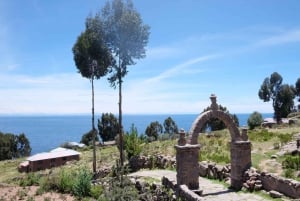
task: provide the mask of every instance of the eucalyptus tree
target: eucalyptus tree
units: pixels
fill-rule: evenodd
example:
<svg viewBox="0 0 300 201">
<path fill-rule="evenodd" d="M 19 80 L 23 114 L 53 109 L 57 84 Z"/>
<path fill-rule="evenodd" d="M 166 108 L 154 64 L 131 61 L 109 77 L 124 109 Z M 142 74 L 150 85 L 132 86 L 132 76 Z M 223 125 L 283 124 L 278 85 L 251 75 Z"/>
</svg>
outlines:
<svg viewBox="0 0 300 201">
<path fill-rule="evenodd" d="M 98 128 L 99 134 L 103 142 L 107 141 L 114 140 L 118 133 L 118 128 L 119 126 L 117 118 L 111 113 L 102 113 L 102 115 L 100 119 L 98 119 Z"/>
<path fill-rule="evenodd" d="M 103 24 L 99 15 L 94 16 L 96 17 L 87 17 L 85 25 L 85 30 L 78 36 L 77 40 L 72 49 L 75 63 L 79 73 L 85 78 L 89 79 L 91 81 L 92 89 L 92 122 L 93 144 L 93 172 L 96 172 L 96 158 L 95 143 L 95 139 L 97 135 L 97 130 L 95 129 L 94 116 L 94 79 L 99 79 L 104 76 L 108 73 L 109 66 L 113 65 L 114 61 L 112 56 L 109 50 L 106 45 L 104 38 Z"/>
<path fill-rule="evenodd" d="M 178 133 L 178 127 L 175 121 L 170 117 L 169 117 L 165 119 L 163 125 L 163 126 L 165 130 L 164 132 L 169 134 L 173 134 L 171 135 Z"/>
<path fill-rule="evenodd" d="M 139 13 L 134 7 L 133 3 L 130 1 L 123 2 L 123 0 L 113 0 L 110 2 L 108 1 L 105 5 L 102 10 L 101 15 L 103 20 L 106 33 L 106 37 L 110 50 L 114 57 L 116 62 L 111 69 L 111 75 L 109 78 L 110 85 L 114 88 L 118 87 L 119 93 L 119 100 L 118 104 L 119 108 L 119 127 L 120 151 L 120 160 L 122 167 L 124 162 L 123 149 L 123 137 L 122 114 L 122 88 L 123 78 L 127 75 L 128 71 L 127 67 L 136 64 L 136 60 L 144 58 L 146 56 L 146 52 L 145 47 L 148 43 L 149 31 L 150 27 L 144 23 Z"/>
<path fill-rule="evenodd" d="M 273 72 L 270 77 L 271 78 L 265 78 L 259 90 L 258 94 L 259 98 L 263 100 L 265 102 L 269 102 L 271 99 L 274 111 L 274 117 L 276 118 L 277 122 L 280 122 L 281 118 L 287 117 L 288 114 L 293 111 L 294 107 L 294 99 L 296 94 L 296 90 L 294 86 L 290 86 L 287 84 L 282 84 L 283 79 L 281 75 L 277 72 Z"/>
</svg>

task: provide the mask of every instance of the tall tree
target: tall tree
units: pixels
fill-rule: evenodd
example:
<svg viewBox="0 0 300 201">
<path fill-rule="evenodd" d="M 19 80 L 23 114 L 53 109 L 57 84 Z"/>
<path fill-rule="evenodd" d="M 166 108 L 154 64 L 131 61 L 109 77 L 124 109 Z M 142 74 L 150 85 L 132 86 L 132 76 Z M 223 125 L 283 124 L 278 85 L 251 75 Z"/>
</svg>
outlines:
<svg viewBox="0 0 300 201">
<path fill-rule="evenodd" d="M 109 47 L 116 61 L 111 70 L 111 75 L 109 79 L 111 86 L 115 88 L 118 86 L 119 94 L 119 130 L 120 152 L 120 159 L 121 165 L 122 167 L 124 162 L 123 145 L 123 136 L 122 113 L 122 87 L 123 79 L 128 72 L 127 67 L 135 64 L 135 60 L 144 58 L 146 56 L 145 51 L 146 53 L 145 47 L 148 43 L 149 31 L 149 26 L 144 24 L 140 15 L 134 7 L 132 2 L 130 0 L 125 2 L 122 0 L 114 0 L 111 2 L 107 2 L 102 11 L 102 19 L 104 20 L 104 24 L 106 32 L 107 42 L 108 40 Z"/>
<path fill-rule="evenodd" d="M 281 75 L 277 72 L 273 72 L 270 77 L 271 78 L 265 78 L 259 90 L 258 94 L 259 98 L 263 100 L 265 102 L 269 102 L 271 99 L 274 111 L 274 117 L 276 118 L 277 122 L 280 122 L 281 118 L 285 118 L 293 109 L 294 105 L 293 99 L 295 98 L 295 88 L 286 84 L 282 84 L 283 79 Z"/>
<path fill-rule="evenodd" d="M 93 144 L 93 172 L 96 173 L 96 158 L 95 143 L 95 139 L 97 135 L 97 130 L 95 129 L 94 116 L 94 79 L 99 79 L 104 76 L 108 73 L 108 67 L 113 65 L 114 61 L 112 55 L 107 47 L 104 39 L 104 35 L 103 24 L 99 15 L 94 16 L 96 17 L 87 17 L 85 25 L 85 31 L 80 34 L 77 40 L 72 49 L 74 56 L 74 60 L 77 68 L 79 72 L 83 77 L 87 78 L 91 81 L 92 89 L 92 122 Z"/>
<path fill-rule="evenodd" d="M 170 117 L 169 117 L 165 119 L 163 124 L 165 132 L 164 130 L 164 132 L 170 134 L 174 134 L 178 133 L 178 127 L 174 120 Z"/>
<path fill-rule="evenodd" d="M 98 126 L 99 134 L 102 139 L 103 142 L 107 141 L 114 140 L 117 134 L 118 134 L 118 130 L 119 126 L 117 118 L 111 113 L 103 113 L 100 120 L 99 118 L 98 121 Z"/>
<path fill-rule="evenodd" d="M 275 112 L 275 116 L 279 116 L 284 118 L 288 116 L 288 114 L 292 112 L 294 108 L 295 89 L 294 86 L 290 86 L 287 84 L 283 84 L 280 88 L 279 93 L 278 91 L 277 97 L 275 103 L 276 108 L 278 108 Z"/>
</svg>

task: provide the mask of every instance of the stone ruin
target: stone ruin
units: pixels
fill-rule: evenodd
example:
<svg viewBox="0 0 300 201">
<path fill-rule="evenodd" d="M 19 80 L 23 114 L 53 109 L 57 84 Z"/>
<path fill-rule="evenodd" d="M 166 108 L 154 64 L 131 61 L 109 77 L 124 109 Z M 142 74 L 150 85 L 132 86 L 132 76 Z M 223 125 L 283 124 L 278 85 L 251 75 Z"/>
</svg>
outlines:
<svg viewBox="0 0 300 201">
<path fill-rule="evenodd" d="M 199 163 L 198 165 L 199 152 L 201 148 L 200 144 L 198 144 L 198 136 L 206 122 L 212 118 L 217 118 L 223 121 L 229 130 L 231 135 L 230 149 L 231 163 L 231 187 L 239 191 L 243 186 L 243 175 L 245 171 L 251 167 L 251 143 L 248 139 L 247 130 L 243 129 L 241 133 L 240 132 L 230 115 L 225 113 L 217 108 L 219 108 L 217 103 L 216 96 L 212 94 L 210 98 L 211 100 L 211 110 L 205 112 L 199 115 L 194 122 L 190 130 L 188 139 L 186 141 L 184 131 L 180 133 L 180 137 L 176 146 L 175 144 L 176 152 L 176 156 L 177 184 L 178 186 L 185 185 L 191 190 L 201 192 L 201 186 L 199 186 Z"/>
</svg>

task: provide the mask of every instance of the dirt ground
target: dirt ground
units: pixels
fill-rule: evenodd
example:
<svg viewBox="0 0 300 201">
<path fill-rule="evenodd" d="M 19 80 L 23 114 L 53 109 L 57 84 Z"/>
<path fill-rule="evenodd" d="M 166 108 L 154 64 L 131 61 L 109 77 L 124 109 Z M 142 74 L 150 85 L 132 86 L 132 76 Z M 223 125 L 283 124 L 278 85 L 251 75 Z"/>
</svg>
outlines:
<svg viewBox="0 0 300 201">
<path fill-rule="evenodd" d="M 72 196 L 67 194 L 63 194 L 52 192 L 48 192 L 41 195 L 37 195 L 38 186 L 23 187 L 15 186 L 6 186 L 0 185 L 0 201 L 13 201 L 17 200 L 36 201 L 72 201 L 76 199 Z"/>
</svg>

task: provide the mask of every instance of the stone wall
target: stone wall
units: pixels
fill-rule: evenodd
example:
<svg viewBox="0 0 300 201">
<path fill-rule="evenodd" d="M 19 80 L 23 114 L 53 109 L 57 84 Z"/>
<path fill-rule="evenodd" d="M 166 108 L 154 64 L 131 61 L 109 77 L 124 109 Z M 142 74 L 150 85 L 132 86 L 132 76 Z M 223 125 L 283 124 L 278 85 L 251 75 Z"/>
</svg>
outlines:
<svg viewBox="0 0 300 201">
<path fill-rule="evenodd" d="M 261 173 L 259 177 L 262 183 L 264 189 L 268 191 L 274 190 L 284 194 L 290 197 L 295 198 L 300 198 L 300 182 L 294 180 L 276 176 L 268 173 L 263 173 L 265 172 Z"/>
<path fill-rule="evenodd" d="M 158 168 L 163 169 L 170 168 L 175 169 L 176 167 L 176 160 L 174 157 L 161 155 L 162 154 L 156 154 L 158 155 L 150 156 L 135 156 L 131 157 L 128 164 L 130 171 L 134 172 L 139 170 L 142 169 L 147 169 Z"/>
<path fill-rule="evenodd" d="M 261 173 L 253 167 L 247 170 L 246 170 L 243 176 L 243 187 L 250 191 L 250 192 L 255 191 L 263 190 L 270 191 L 276 191 L 285 195 L 289 197 L 296 198 L 300 198 L 300 182 L 294 180 L 281 177 L 268 173 L 263 172 Z M 230 165 L 221 166 L 213 163 L 203 161 L 199 163 L 199 176 L 204 177 L 215 179 L 224 180 L 229 183 L 230 181 L 230 173 L 231 169 Z M 201 182 L 200 185 L 201 187 Z"/>
<path fill-rule="evenodd" d="M 261 190 L 272 191 L 276 191 L 293 198 L 300 198 L 300 182 L 294 180 L 276 176 L 268 173 L 260 172 L 254 168 L 249 168 L 251 169 L 246 170 L 243 176 L 243 187 L 250 191 L 257 191 Z M 176 167 L 176 161 L 174 157 L 159 155 L 157 155 L 152 157 L 148 156 L 141 156 L 132 158 L 130 164 L 134 166 L 135 171 L 146 168 L 159 168 L 163 169 L 167 167 Z M 199 163 L 199 176 L 208 178 L 213 179 L 223 180 L 230 185 L 230 179 L 231 165 L 219 165 L 215 163 L 203 161 Z M 161 181 L 163 185 L 176 191 L 177 186 L 176 181 L 168 181 L 166 178 Z M 187 194 L 191 194 L 192 190 L 188 190 Z M 185 188 L 181 188 L 181 195 Z M 155 164 L 153 166 L 149 164 Z M 201 186 L 201 182 L 199 185 Z"/>
</svg>

